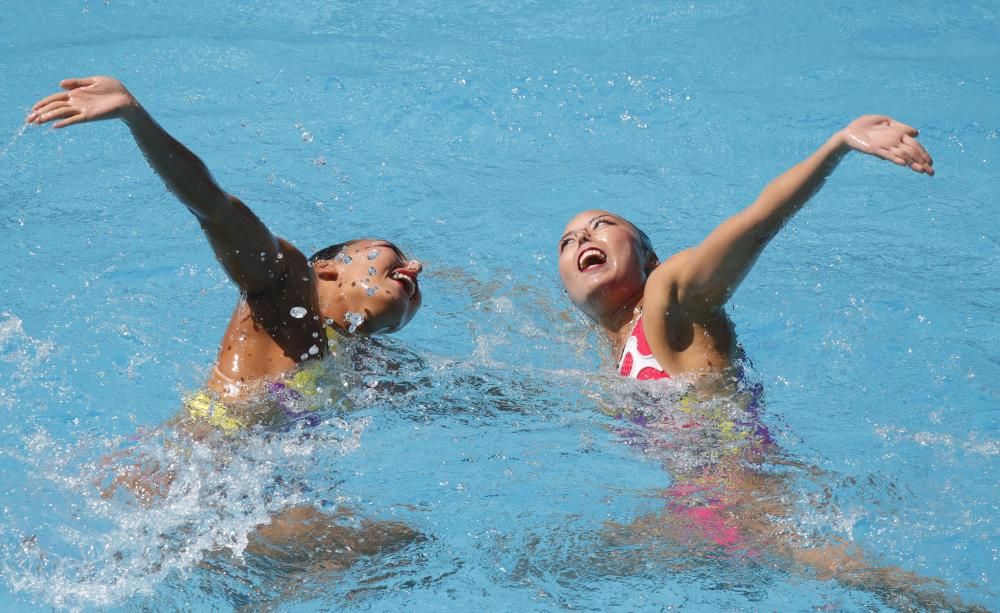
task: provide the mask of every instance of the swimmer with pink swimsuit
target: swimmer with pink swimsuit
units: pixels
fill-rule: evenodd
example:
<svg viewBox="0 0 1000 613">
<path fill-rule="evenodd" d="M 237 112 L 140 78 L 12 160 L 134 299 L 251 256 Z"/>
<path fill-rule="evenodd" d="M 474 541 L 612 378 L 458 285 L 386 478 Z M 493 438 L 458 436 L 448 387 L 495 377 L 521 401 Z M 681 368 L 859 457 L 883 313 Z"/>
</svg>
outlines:
<svg viewBox="0 0 1000 613">
<path fill-rule="evenodd" d="M 739 367 L 740 350 L 724 307 L 766 246 L 792 216 L 803 207 L 847 154 L 856 151 L 891 161 L 927 175 L 934 175 L 933 161 L 916 139 L 917 130 L 885 116 L 869 115 L 856 119 L 799 163 L 770 183 L 754 202 L 716 227 L 701 243 L 660 261 L 648 236 L 627 219 L 604 210 L 587 210 L 570 219 L 558 244 L 560 277 L 570 300 L 600 327 L 614 346 L 623 348 L 617 360 L 620 375 L 639 380 L 660 380 L 687 373 L 730 373 Z M 740 484 L 760 477 L 739 457 L 721 458 L 700 474 L 688 475 L 668 489 L 668 508 L 674 517 L 686 518 L 694 530 L 726 550 L 754 551 L 745 535 L 753 532 L 731 508 L 734 501 L 749 498 Z M 715 427 L 742 437 L 753 431 L 753 424 L 737 424 L 729 418 L 692 417 L 692 426 Z M 748 412 L 754 416 L 756 402 L 753 398 Z M 750 453 L 756 445 L 741 448 Z M 770 443 L 766 433 L 760 441 Z"/>
<path fill-rule="evenodd" d="M 603 210 L 586 210 L 569 221 L 558 244 L 560 277 L 571 301 L 601 327 L 615 347 L 635 343 L 622 357 L 633 362 L 629 375 L 638 378 L 663 378 L 689 372 L 724 372 L 734 365 L 738 345 L 724 306 L 758 259 L 762 250 L 796 212 L 801 209 L 850 151 L 857 151 L 908 166 L 916 172 L 933 175 L 933 163 L 924 148 L 916 141 L 917 130 L 885 116 L 870 115 L 857 118 L 807 157 L 770 183 L 754 202 L 719 225 L 701 243 L 660 261 L 648 236 L 625 218 Z M 632 319 L 637 309 L 645 314 L 633 326 Z M 655 357 L 655 366 L 644 359 Z"/>
</svg>

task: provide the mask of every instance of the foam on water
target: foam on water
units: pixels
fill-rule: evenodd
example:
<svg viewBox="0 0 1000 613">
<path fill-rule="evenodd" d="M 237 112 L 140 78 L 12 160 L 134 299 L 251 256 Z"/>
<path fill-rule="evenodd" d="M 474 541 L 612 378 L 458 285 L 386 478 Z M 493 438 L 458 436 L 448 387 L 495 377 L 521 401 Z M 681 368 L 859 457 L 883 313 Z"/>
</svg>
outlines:
<svg viewBox="0 0 1000 613">
<path fill-rule="evenodd" d="M 88 438 L 68 446 L 41 429 L 24 436 L 22 453 L 15 454 L 32 477 L 23 485 L 71 501 L 67 508 L 53 507 L 44 518 L 5 508 L 1 529 L 4 575 L 14 588 L 54 607 L 105 607 L 117 605 L 138 594 L 151 594 L 164 580 L 193 573 L 205 560 L 218 555 L 241 557 L 256 526 L 269 523 L 281 511 L 303 502 L 310 503 L 308 474 L 318 462 L 328 463 L 359 448 L 368 418 L 343 418 L 328 414 L 317 427 L 274 433 L 247 433 L 231 441 L 218 436 L 199 442 L 167 426 L 126 440 Z M 116 476 L 135 474 L 142 471 L 142 489 L 134 490 L 114 481 Z"/>
</svg>

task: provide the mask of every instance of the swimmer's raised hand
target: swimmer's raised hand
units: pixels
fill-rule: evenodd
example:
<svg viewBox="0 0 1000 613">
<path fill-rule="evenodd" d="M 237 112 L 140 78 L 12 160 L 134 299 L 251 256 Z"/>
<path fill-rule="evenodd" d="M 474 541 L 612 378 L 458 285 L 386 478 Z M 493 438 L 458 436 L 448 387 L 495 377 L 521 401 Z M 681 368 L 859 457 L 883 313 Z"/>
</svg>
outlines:
<svg viewBox="0 0 1000 613">
<path fill-rule="evenodd" d="M 61 81 L 60 85 L 65 91 L 55 93 L 40 100 L 32 107 L 32 111 L 26 118 L 26 123 L 41 124 L 56 120 L 53 128 L 60 128 L 79 123 L 118 118 L 125 118 L 128 111 L 139 107 L 138 103 L 120 81 L 109 77 L 97 76 L 93 77 L 68 79 Z"/>
<path fill-rule="evenodd" d="M 845 145 L 855 150 L 891 161 L 896 164 L 910 167 L 913 171 L 934 175 L 933 161 L 923 146 L 916 139 L 919 131 L 910 126 L 882 115 L 866 115 L 858 118 L 841 131 Z"/>
</svg>

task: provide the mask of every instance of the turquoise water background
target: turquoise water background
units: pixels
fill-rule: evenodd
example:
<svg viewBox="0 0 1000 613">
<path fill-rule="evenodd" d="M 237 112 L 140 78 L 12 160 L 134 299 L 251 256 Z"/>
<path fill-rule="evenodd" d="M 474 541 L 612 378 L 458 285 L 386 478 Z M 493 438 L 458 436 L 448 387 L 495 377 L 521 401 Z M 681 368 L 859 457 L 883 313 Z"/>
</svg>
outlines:
<svg viewBox="0 0 1000 613">
<path fill-rule="evenodd" d="M 670 476 L 657 458 L 624 443 L 603 408 L 632 390 L 612 375 L 605 346 L 563 295 L 556 270 L 556 239 L 574 212 L 595 206 L 621 212 L 646 230 L 662 254 L 689 246 L 753 198 L 764 185 L 860 113 L 887 113 L 919 128 L 938 173 L 931 179 L 870 158 L 848 157 L 825 187 L 773 242 L 731 302 L 730 313 L 767 397 L 764 420 L 787 455 L 825 472 L 818 479 L 797 474 L 789 491 L 800 530 L 838 536 L 920 575 L 941 578 L 950 594 L 1000 610 L 998 496 L 1000 369 L 1000 189 L 1000 7 L 996 3 L 568 2 L 154 2 L 53 0 L 43 6 L 8 2 L 0 15 L 0 321 L 0 569 L 0 602 L 5 609 L 96 609 L 467 610 L 794 610 L 883 608 L 874 595 L 748 561 L 660 556 L 657 536 L 628 548 L 606 542 L 606 527 L 660 511 Z M 58 131 L 21 125 L 29 106 L 67 77 L 93 74 L 118 76 L 166 128 L 203 158 L 221 185 L 247 202 L 273 230 L 308 251 L 358 235 L 385 235 L 426 263 L 425 306 L 414 322 L 343 379 L 355 407 L 311 434 L 252 438 L 220 470 L 195 456 L 180 475 L 192 494 L 149 509 L 126 498 L 101 499 L 93 483 L 101 458 L 176 415 L 182 395 L 201 387 L 236 296 L 192 218 L 157 181 L 122 125 L 107 122 Z M 291 579 L 277 568 L 249 566 L 208 552 L 240 544 L 254 523 L 297 503 L 352 507 L 363 517 L 404 521 L 427 538 L 398 552 L 364 559 L 349 568 Z M 404 395 L 383 391 L 392 382 L 408 384 Z"/>
</svg>

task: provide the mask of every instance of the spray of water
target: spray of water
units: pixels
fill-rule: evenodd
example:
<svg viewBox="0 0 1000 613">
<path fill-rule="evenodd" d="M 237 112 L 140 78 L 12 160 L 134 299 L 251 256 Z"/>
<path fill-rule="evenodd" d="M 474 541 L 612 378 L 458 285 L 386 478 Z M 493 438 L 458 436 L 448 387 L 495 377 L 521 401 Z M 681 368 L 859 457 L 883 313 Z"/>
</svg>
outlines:
<svg viewBox="0 0 1000 613">
<path fill-rule="evenodd" d="M 25 132 L 29 124 L 26 123 L 21 125 L 11 138 L 7 144 L 0 150 L 0 157 L 5 157 L 8 151 L 14 144 Z"/>
<path fill-rule="evenodd" d="M 26 489 L 41 493 L 35 505 L 47 510 L 3 508 L 0 520 L 0 569 L 14 592 L 28 593 L 56 608 L 116 606 L 139 594 L 151 594 L 162 582 L 193 572 L 206 560 L 221 553 L 240 559 L 254 530 L 292 506 L 311 503 L 309 477 L 318 462 L 326 463 L 359 448 L 367 418 L 347 419 L 321 411 L 322 421 L 313 426 L 275 431 L 258 429 L 233 437 L 217 432 L 198 440 L 171 427 L 160 428 L 137 440 L 87 438 L 69 444 L 41 429 L 23 436 L 15 461 L 25 466 Z"/>
</svg>

